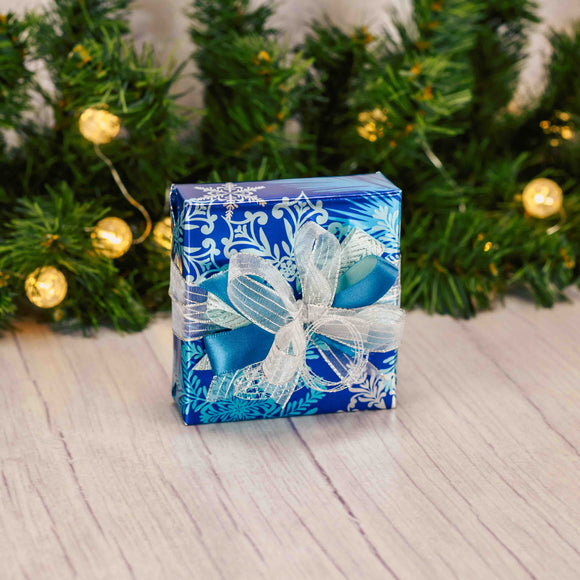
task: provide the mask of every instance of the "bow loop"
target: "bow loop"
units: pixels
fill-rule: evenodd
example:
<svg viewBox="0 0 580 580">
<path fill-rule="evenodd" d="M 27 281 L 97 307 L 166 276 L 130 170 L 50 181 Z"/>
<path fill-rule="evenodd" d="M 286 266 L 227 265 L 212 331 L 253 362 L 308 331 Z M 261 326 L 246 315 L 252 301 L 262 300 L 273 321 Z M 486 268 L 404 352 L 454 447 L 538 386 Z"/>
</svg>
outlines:
<svg viewBox="0 0 580 580">
<path fill-rule="evenodd" d="M 340 245 L 336 237 L 314 222 L 307 222 L 296 234 L 294 251 L 297 268 L 302 286 L 302 298 L 305 304 L 312 304 L 330 306 L 335 295 L 340 267 Z"/>
<path fill-rule="evenodd" d="M 401 341 L 405 312 L 397 306 L 385 304 L 374 304 L 363 308 L 353 309 L 344 309 L 330 308 L 328 316 L 322 320 L 319 326 L 319 332 L 330 339 L 350 347 L 355 347 L 351 334 L 345 332 L 342 322 L 346 319 L 353 324 L 358 331 L 357 342 L 360 338 L 363 350 L 374 352 L 387 352 L 397 348 Z"/>
<path fill-rule="evenodd" d="M 263 363 L 263 369 L 264 375 L 271 384 L 276 385 L 283 385 L 292 381 L 299 369 L 304 358 L 307 346 L 307 339 L 304 329 L 303 321 L 299 318 L 297 318 L 290 323 L 282 328 L 276 333 L 273 344 L 266 358 Z"/>
<path fill-rule="evenodd" d="M 312 372 L 304 360 L 301 376 L 307 386 L 314 390 L 326 392 L 333 392 L 341 390 L 355 383 L 362 375 L 367 366 L 368 354 L 363 347 L 361 334 L 353 322 L 347 318 L 337 314 L 328 313 L 320 319 L 311 323 L 308 327 L 307 334 L 309 340 L 331 371 L 332 377 L 324 377 Z M 333 327 L 337 336 L 341 336 L 344 341 L 340 344 L 333 344 L 333 337 L 326 334 L 326 330 Z M 344 346 L 350 347 L 346 350 Z"/>
<path fill-rule="evenodd" d="M 229 299 L 237 310 L 252 322 L 268 332 L 275 333 L 295 318 L 298 309 L 292 289 L 281 273 L 271 264 L 262 258 L 253 254 L 237 253 L 232 257 L 230 262 L 227 292 Z M 265 284 L 255 278 L 263 279 Z"/>
</svg>

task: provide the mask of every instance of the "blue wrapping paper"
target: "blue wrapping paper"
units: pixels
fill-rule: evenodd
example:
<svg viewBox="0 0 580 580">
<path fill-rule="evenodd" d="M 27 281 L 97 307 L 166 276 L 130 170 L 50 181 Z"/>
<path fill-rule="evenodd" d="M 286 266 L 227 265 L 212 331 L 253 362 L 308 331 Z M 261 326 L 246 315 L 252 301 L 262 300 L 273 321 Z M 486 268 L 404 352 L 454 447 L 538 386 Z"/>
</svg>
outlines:
<svg viewBox="0 0 580 580">
<path fill-rule="evenodd" d="M 400 221 L 401 191 L 381 174 L 368 175 L 219 184 L 201 184 L 173 185 L 171 195 L 171 212 L 173 228 L 172 260 L 184 281 L 196 286 L 227 270 L 232 256 L 238 252 L 253 253 L 265 259 L 281 272 L 298 297 L 301 289 L 294 256 L 294 242 L 297 231 L 310 220 L 334 235 L 341 243 L 355 227 L 381 242 L 384 252 L 380 255 L 400 272 Z M 209 423 L 372 409 L 390 409 L 396 406 L 396 373 L 397 351 L 369 353 L 365 376 L 357 383 L 336 392 L 321 392 L 299 383 L 286 404 L 282 405 L 269 398 L 251 399 L 233 396 L 212 402 L 208 400 L 208 392 L 215 372 L 202 363 L 207 358 L 204 339 L 183 340 L 174 335 L 173 397 L 186 424 Z M 400 305 L 400 283 L 398 274 L 395 282 L 379 302 Z M 316 373 L 325 374 L 324 363 L 313 349 L 308 349 L 306 355 L 308 366 Z"/>
</svg>

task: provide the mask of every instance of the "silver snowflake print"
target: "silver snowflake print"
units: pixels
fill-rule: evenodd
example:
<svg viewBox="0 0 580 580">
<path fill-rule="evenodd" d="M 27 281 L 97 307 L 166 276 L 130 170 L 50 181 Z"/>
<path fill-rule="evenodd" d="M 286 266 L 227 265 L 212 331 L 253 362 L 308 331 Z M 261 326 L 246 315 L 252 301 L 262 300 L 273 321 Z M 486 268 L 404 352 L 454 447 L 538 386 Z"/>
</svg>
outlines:
<svg viewBox="0 0 580 580">
<path fill-rule="evenodd" d="M 204 201 L 220 203 L 226 208 L 226 220 L 231 219 L 234 209 L 237 208 L 239 203 L 244 202 L 254 202 L 262 206 L 266 206 L 266 201 L 259 197 L 255 192 L 265 188 L 265 186 L 242 186 L 229 182 L 228 183 L 210 186 L 196 186 L 195 188 L 204 192 L 206 194 L 197 199 L 199 202 Z"/>
</svg>

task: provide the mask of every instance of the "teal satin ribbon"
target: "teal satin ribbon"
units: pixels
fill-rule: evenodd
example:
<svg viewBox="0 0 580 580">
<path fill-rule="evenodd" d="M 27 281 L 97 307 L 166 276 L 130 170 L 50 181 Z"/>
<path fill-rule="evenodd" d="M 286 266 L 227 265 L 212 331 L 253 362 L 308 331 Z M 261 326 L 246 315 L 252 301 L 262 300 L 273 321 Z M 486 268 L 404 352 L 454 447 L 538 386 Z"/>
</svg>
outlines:
<svg viewBox="0 0 580 580">
<path fill-rule="evenodd" d="M 264 360 L 273 344 L 275 335 L 266 331 L 254 324 L 231 330 L 226 330 L 209 335 L 203 338 L 206 353 L 216 375 L 237 371 L 247 366 Z M 372 255 L 364 258 L 352 266 L 340 276 L 332 307 L 347 309 L 364 307 L 375 303 L 386 294 L 395 282 L 398 272 L 398 268 L 383 258 Z M 229 272 L 225 271 L 202 282 L 199 286 L 211 293 L 233 308 L 227 292 Z"/>
</svg>

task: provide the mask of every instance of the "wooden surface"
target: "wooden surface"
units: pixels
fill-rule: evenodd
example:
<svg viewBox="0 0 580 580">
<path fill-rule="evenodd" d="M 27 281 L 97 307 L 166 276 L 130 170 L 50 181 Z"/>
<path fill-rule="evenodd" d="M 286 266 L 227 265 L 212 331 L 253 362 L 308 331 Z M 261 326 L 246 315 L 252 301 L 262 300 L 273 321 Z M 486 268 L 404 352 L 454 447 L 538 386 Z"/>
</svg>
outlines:
<svg viewBox="0 0 580 580">
<path fill-rule="evenodd" d="M 171 321 L 161 318 L 142 334 L 123 336 L 103 330 L 96 339 L 59 335 L 44 327 L 28 324 L 0 339 L 0 444 L 2 477 L 0 483 L 0 579 L 247 578 L 443 578 L 580 578 L 580 292 L 571 292 L 574 302 L 543 311 L 520 299 L 508 299 L 506 306 L 467 322 L 411 312 L 400 357 L 399 407 L 393 410 L 192 427 L 184 427 L 170 398 Z"/>
</svg>

